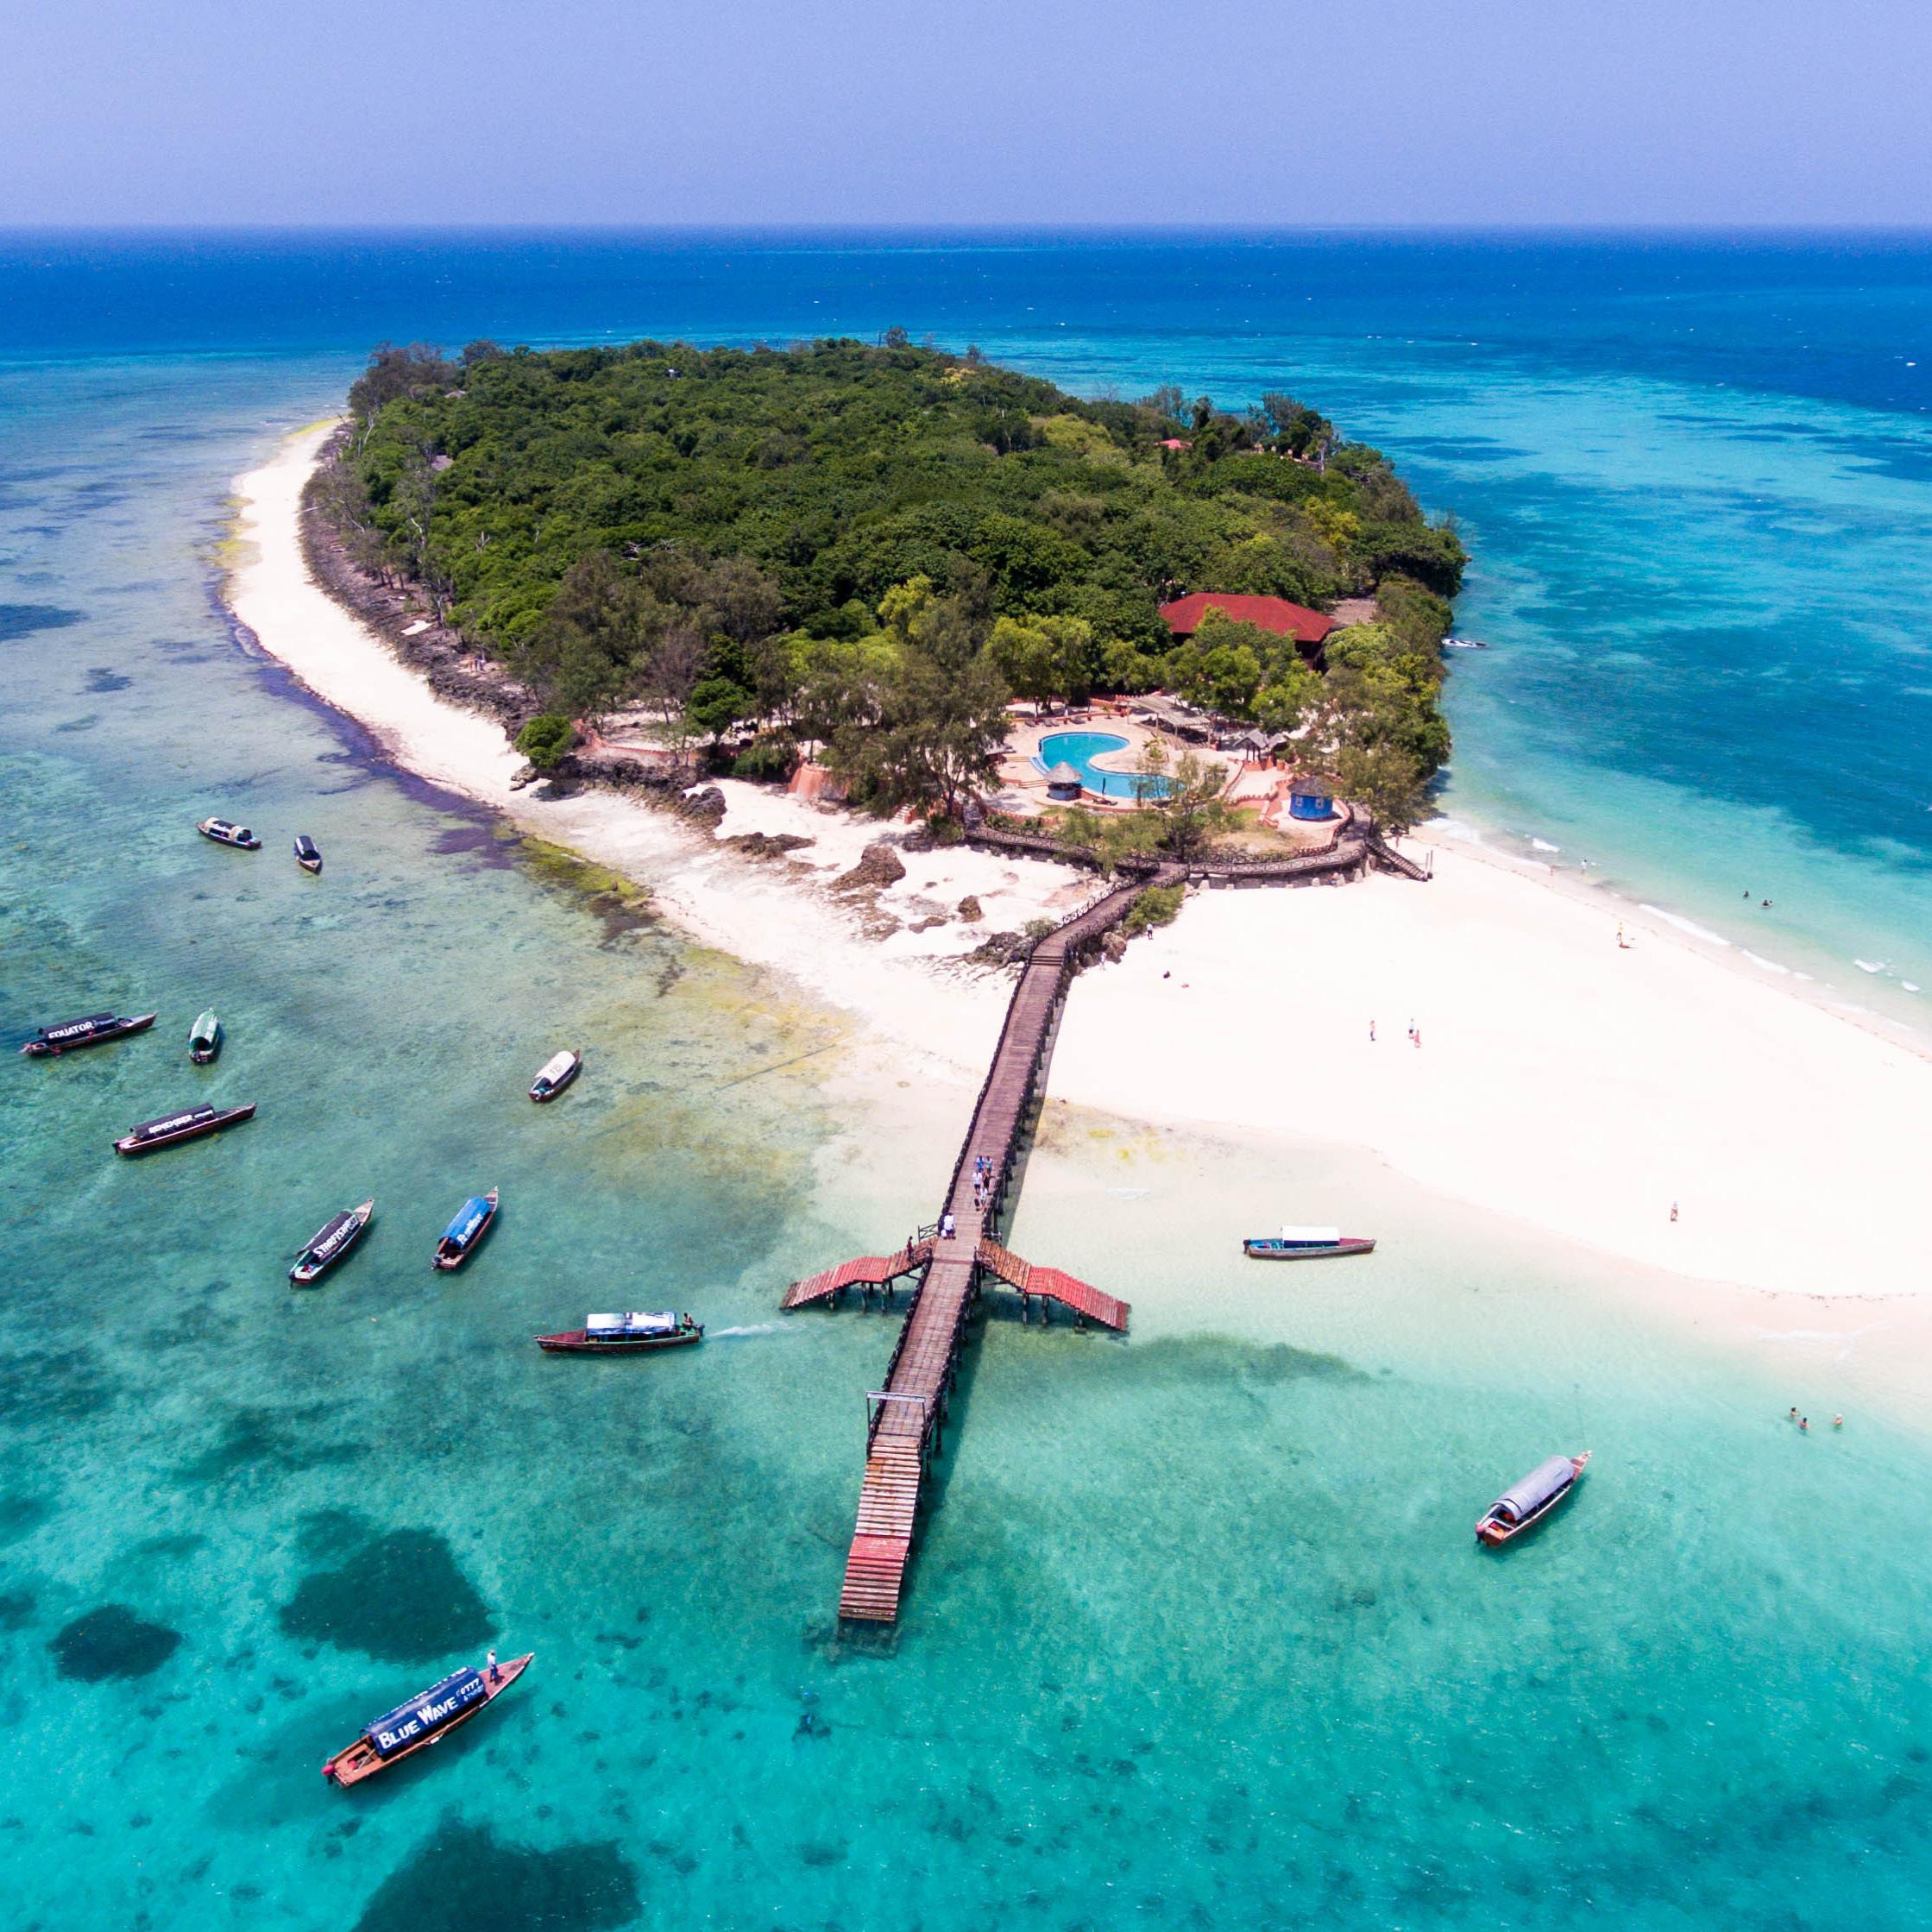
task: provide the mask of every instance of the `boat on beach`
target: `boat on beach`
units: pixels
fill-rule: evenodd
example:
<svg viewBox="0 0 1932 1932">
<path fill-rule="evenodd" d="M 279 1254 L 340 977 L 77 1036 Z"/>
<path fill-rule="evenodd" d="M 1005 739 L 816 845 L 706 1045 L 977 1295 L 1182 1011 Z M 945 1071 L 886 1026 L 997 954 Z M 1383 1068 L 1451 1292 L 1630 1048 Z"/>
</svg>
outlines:
<svg viewBox="0 0 1932 1932">
<path fill-rule="evenodd" d="M 223 1040 L 223 1031 L 220 1021 L 213 1010 L 208 1010 L 198 1016 L 191 1030 L 189 1043 L 189 1056 L 192 1062 L 200 1065 L 211 1063 L 218 1057 Z"/>
<path fill-rule="evenodd" d="M 373 1217 L 373 1198 L 332 1217 L 304 1248 L 288 1274 L 293 1284 L 308 1287 L 343 1258 L 362 1235 Z"/>
<path fill-rule="evenodd" d="M 555 1054 L 539 1071 L 529 1090 L 529 1096 L 533 1102 L 544 1103 L 553 1099 L 576 1079 L 581 1071 L 582 1061 L 582 1054 L 566 1050 Z"/>
<path fill-rule="evenodd" d="M 32 1057 L 56 1057 L 66 1052 L 93 1046 L 147 1030 L 158 1016 L 156 1011 L 127 1017 L 106 1012 L 38 1029 L 35 1036 L 19 1048 L 20 1054 Z"/>
<path fill-rule="evenodd" d="M 471 1197 L 454 1218 L 437 1243 L 432 1263 L 437 1270 L 450 1271 L 461 1266 L 480 1243 L 493 1223 L 499 1205 L 500 1191 L 493 1187 L 487 1194 Z"/>
<path fill-rule="evenodd" d="M 198 822 L 196 828 L 203 836 L 215 842 L 239 849 L 255 851 L 261 847 L 261 840 L 247 827 L 217 817 L 211 817 Z"/>
<path fill-rule="evenodd" d="M 1274 1260 L 1293 1260 L 1366 1254 L 1375 1249 L 1375 1237 L 1345 1236 L 1338 1227 L 1285 1226 L 1276 1235 L 1247 1237 L 1243 1242 L 1243 1251 L 1249 1257 Z"/>
<path fill-rule="evenodd" d="M 689 1313 L 663 1312 L 593 1313 L 588 1316 L 583 1329 L 535 1337 L 540 1349 L 547 1352 L 605 1354 L 640 1352 L 691 1344 L 702 1341 L 705 1330 Z"/>
<path fill-rule="evenodd" d="M 294 855 L 299 866 L 312 874 L 319 874 L 323 868 L 322 856 L 312 838 L 306 834 L 298 834 L 293 842 Z"/>
<path fill-rule="evenodd" d="M 217 1132 L 227 1126 L 253 1118 L 257 1104 L 251 1103 L 225 1109 L 205 1105 L 142 1123 L 113 1142 L 116 1153 L 133 1157 Z"/>
<path fill-rule="evenodd" d="M 499 1664 L 459 1670 L 368 1724 L 352 1744 L 330 1757 L 321 1768 L 324 1778 L 340 1787 L 356 1784 L 417 1751 L 437 1742 L 485 1707 L 519 1677 L 534 1659 L 532 1652 Z"/>
<path fill-rule="evenodd" d="M 1475 1526 L 1478 1539 L 1490 1546 L 1500 1546 L 1515 1539 L 1548 1515 L 1572 1492 L 1590 1459 L 1590 1451 L 1576 1456 L 1558 1455 L 1547 1459 L 1505 1492 Z"/>
</svg>

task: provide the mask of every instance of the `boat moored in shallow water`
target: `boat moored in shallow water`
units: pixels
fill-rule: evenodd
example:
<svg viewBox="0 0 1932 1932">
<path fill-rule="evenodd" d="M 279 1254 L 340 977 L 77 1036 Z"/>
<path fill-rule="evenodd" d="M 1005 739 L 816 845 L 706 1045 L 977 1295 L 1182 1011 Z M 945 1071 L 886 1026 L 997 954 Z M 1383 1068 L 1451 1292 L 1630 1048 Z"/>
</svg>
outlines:
<svg viewBox="0 0 1932 1932">
<path fill-rule="evenodd" d="M 312 838 L 306 834 L 296 835 L 293 844 L 294 855 L 299 866 L 312 874 L 319 874 L 323 868 L 322 856 Z"/>
<path fill-rule="evenodd" d="M 215 842 L 239 849 L 255 850 L 261 847 L 261 840 L 247 827 L 217 817 L 211 817 L 198 822 L 196 828 L 203 836 Z"/>
<path fill-rule="evenodd" d="M 438 1270 L 450 1271 L 461 1266 L 480 1243 L 493 1223 L 498 1209 L 500 1191 L 493 1187 L 487 1194 L 469 1198 L 454 1218 L 437 1243 L 432 1264 Z"/>
<path fill-rule="evenodd" d="M 116 1153 L 129 1156 L 141 1155 L 165 1147 L 200 1137 L 253 1117 L 257 1106 L 251 1103 L 228 1108 L 201 1106 L 142 1123 L 114 1142 Z"/>
<path fill-rule="evenodd" d="M 1495 1547 L 1507 1543 L 1534 1526 L 1558 1506 L 1573 1490 L 1590 1459 L 1589 1451 L 1576 1456 L 1558 1455 L 1546 1459 L 1503 1494 L 1476 1525 L 1476 1534 L 1482 1542 Z"/>
<path fill-rule="evenodd" d="M 188 1056 L 194 1064 L 210 1064 L 218 1056 L 223 1040 L 223 1031 L 220 1021 L 213 1010 L 208 1010 L 198 1016 L 191 1031 Z"/>
<path fill-rule="evenodd" d="M 1346 1236 L 1337 1227 L 1284 1226 L 1276 1236 L 1247 1237 L 1243 1243 L 1244 1252 L 1252 1259 L 1293 1260 L 1365 1254 L 1375 1249 L 1375 1238 Z"/>
<path fill-rule="evenodd" d="M 581 1071 L 582 1061 L 582 1054 L 566 1050 L 555 1054 L 540 1070 L 529 1090 L 530 1097 L 533 1102 L 544 1103 L 553 1099 L 576 1079 Z"/>
<path fill-rule="evenodd" d="M 346 1255 L 364 1232 L 373 1216 L 373 1198 L 333 1217 L 306 1244 L 288 1273 L 290 1281 L 299 1286 L 309 1286 Z"/>
<path fill-rule="evenodd" d="M 688 1313 L 662 1312 L 592 1313 L 582 1329 L 536 1337 L 539 1347 L 547 1352 L 608 1354 L 645 1351 L 690 1344 L 702 1341 L 705 1328 Z"/>
<path fill-rule="evenodd" d="M 533 1652 L 505 1662 L 462 1668 L 366 1726 L 355 1742 L 327 1760 L 321 1768 L 324 1778 L 341 1787 L 357 1783 L 417 1751 L 439 1741 L 508 1688 L 532 1662 Z"/>
<path fill-rule="evenodd" d="M 156 1012 L 123 1017 L 109 1011 L 41 1029 L 18 1050 L 29 1057 L 56 1057 L 64 1053 L 97 1045 L 147 1030 L 158 1016 Z"/>
</svg>

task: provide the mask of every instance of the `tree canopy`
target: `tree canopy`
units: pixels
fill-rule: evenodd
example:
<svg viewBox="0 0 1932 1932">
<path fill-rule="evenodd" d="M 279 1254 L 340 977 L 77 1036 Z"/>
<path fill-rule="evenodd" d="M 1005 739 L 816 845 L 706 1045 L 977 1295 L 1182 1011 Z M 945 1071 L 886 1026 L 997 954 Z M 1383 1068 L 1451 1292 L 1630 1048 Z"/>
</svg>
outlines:
<svg viewBox="0 0 1932 1932">
<path fill-rule="evenodd" d="M 1084 400 L 1020 373 L 912 344 L 899 331 L 876 348 L 845 339 L 739 350 L 663 343 L 538 353 L 475 342 L 453 360 L 425 345 L 380 347 L 351 393 L 352 431 L 322 501 L 362 563 L 418 582 L 474 645 L 507 663 L 553 712 L 575 717 L 640 704 L 684 735 L 717 741 L 739 727 L 815 738 L 879 800 L 951 804 L 988 771 L 987 732 L 1008 695 L 1061 699 L 1167 685 L 1233 715 L 1289 730 L 1321 711 L 1318 681 L 1282 639 L 1215 619 L 1180 645 L 1158 614 L 1161 601 L 1191 589 L 1274 595 L 1325 609 L 1344 596 L 1375 595 L 1396 645 L 1372 638 L 1344 647 L 1325 683 L 1375 714 L 1363 748 L 1434 769 L 1447 748 L 1435 703 L 1438 644 L 1464 560 L 1453 528 L 1429 521 L 1383 457 L 1284 393 L 1237 415 L 1166 388 L 1137 403 Z"/>
</svg>

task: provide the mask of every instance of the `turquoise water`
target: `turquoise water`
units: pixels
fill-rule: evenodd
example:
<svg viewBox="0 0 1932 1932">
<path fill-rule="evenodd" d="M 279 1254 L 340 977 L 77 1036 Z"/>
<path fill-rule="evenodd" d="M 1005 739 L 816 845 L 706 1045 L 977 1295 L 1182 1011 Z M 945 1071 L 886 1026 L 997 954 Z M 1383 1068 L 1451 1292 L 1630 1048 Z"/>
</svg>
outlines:
<svg viewBox="0 0 1932 1932">
<path fill-rule="evenodd" d="M 1117 733 L 1070 732 L 1050 734 L 1042 739 L 1033 761 L 1042 773 L 1063 761 L 1079 772 L 1085 790 L 1102 796 L 1129 800 L 1164 796 L 1169 782 L 1096 765 L 1095 759 L 1125 750 L 1130 741 Z"/>
<path fill-rule="evenodd" d="M 1622 873 L 1717 897 L 1710 853 L 1776 849 L 1769 779 L 1695 768 L 1677 707 L 1737 683 L 1734 731 L 1761 727 L 1766 676 L 1728 672 L 1704 620 L 1620 668 L 1576 646 L 1598 726 L 1563 725 L 1569 684 L 1544 658 L 1593 607 L 1560 589 L 1596 570 L 1663 585 L 1697 542 L 1639 497 L 1639 444 L 1670 475 L 1760 450 L 1721 505 L 1686 483 L 1680 520 L 1756 538 L 1696 557 L 1696 600 L 1830 569 L 1878 588 L 1834 602 L 1834 664 L 1764 628 L 1798 713 L 1834 678 L 1867 730 L 1809 820 L 1822 851 L 1871 814 L 1850 859 L 1790 858 L 1803 886 L 1779 943 L 1828 959 L 1853 932 L 1912 936 L 1921 856 L 1903 805 L 1909 626 L 1882 656 L 1878 610 L 1912 580 L 1910 398 L 1783 387 L 1750 329 L 1732 365 L 1757 386 L 1726 400 L 1691 349 L 1621 352 L 1632 441 L 1594 446 L 1577 360 L 1615 344 L 1591 310 L 1567 340 L 1568 391 L 1524 349 L 1456 365 L 1445 349 L 1100 324 L 1073 299 L 1125 302 L 1112 261 L 812 255 L 761 284 L 702 245 L 634 262 L 512 284 L 494 243 L 423 267 L 338 242 L 326 299 L 297 262 L 204 252 L 200 268 L 90 242 L 95 299 L 61 357 L 19 319 L 69 312 L 16 301 L 0 406 L 0 1042 L 100 1005 L 160 1007 L 152 1035 L 0 1078 L 0 1726 L 6 1920 L 24 1928 L 446 1928 L 1348 1925 L 1922 1926 L 1932 1918 L 1932 1690 L 1923 1668 L 1926 1443 L 1863 1410 L 1849 1365 L 1770 1376 L 1640 1312 L 1659 1285 L 1432 1202 L 1369 1163 L 1305 1144 L 1216 1146 L 1057 1113 L 1030 1167 L 1013 1242 L 1133 1299 L 1129 1342 L 990 1318 L 974 1349 L 903 1626 L 889 1639 L 841 1639 L 830 1618 L 855 1495 L 865 1406 L 891 1346 L 878 1318 L 774 1314 L 783 1282 L 925 1218 L 971 1093 L 891 1090 L 876 1110 L 835 1086 L 847 1028 L 660 928 L 607 880 L 393 773 L 231 631 L 210 593 L 229 479 L 338 395 L 363 337 L 639 324 L 785 333 L 815 286 L 853 324 L 976 287 L 980 340 L 1130 391 L 1156 366 L 1227 391 L 1267 366 L 1389 428 L 1507 424 L 1516 453 L 1394 449 L 1483 525 L 1466 627 L 1497 646 L 1458 660 L 1459 776 L 1568 846 L 1553 800 L 1602 829 Z M 359 1723 L 488 1645 L 538 1653 L 532 1676 L 456 1740 L 347 1795 L 316 1773 Z M 616 1306 L 690 1307 L 711 1325 L 703 1349 L 625 1364 L 544 1358 L 527 1337 Z M 1564 1517 L 1501 1562 L 1477 1554 L 1469 1526 L 1501 1486 L 1555 1448 L 1596 1452 Z M 1280 1218 L 1294 1197 L 1382 1238 L 1365 1268 L 1255 1268 L 1233 1236 Z M 133 1164 L 107 1150 L 129 1124 L 200 1097 L 261 1103 L 249 1127 Z M 377 1225 L 319 1290 L 292 1293 L 284 1270 L 326 1214 L 369 1193 Z M 460 1274 L 432 1274 L 429 1249 L 465 1195 L 494 1183 L 502 1220 Z M 1205 249 L 1167 298 L 1215 309 L 1262 258 Z M 585 1077 L 551 1108 L 524 1098 L 535 1067 L 561 1045 L 586 1050 Z M 238 855 L 193 836 L 210 811 L 245 818 L 267 849 Z M 219 1062 L 189 1066 L 186 1028 L 211 1004 L 229 1029 Z M 1666 399 L 1699 381 L 1724 431 L 1671 424 Z M 1790 1400 L 1851 1425 L 1801 1438 L 1780 1419 Z M 1854 475 L 1843 438 L 1854 415 L 1887 451 Z M 1572 560 L 1578 530 L 1625 530 L 1630 550 Z M 1816 431 L 1786 454 L 1744 433 L 1803 418 Z M 286 856 L 298 828 L 329 855 L 318 880 Z M 1793 781 L 1797 727 L 1759 757 Z"/>
</svg>

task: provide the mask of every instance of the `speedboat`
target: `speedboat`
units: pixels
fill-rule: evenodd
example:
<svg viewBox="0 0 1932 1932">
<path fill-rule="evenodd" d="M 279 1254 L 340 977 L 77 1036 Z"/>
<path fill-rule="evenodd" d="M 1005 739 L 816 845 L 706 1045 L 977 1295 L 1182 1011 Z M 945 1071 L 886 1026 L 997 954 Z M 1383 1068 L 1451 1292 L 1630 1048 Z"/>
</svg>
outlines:
<svg viewBox="0 0 1932 1932">
<path fill-rule="evenodd" d="M 132 1016 L 121 1016 L 109 1011 L 37 1030 L 36 1035 L 20 1048 L 21 1054 L 32 1057 L 55 1057 L 66 1052 L 92 1046 L 147 1030 L 158 1017 L 156 1011 Z"/>
<path fill-rule="evenodd" d="M 294 856 L 301 868 L 312 874 L 319 874 L 323 868 L 322 856 L 312 838 L 306 834 L 299 834 L 293 841 Z"/>
<path fill-rule="evenodd" d="M 364 1232 L 373 1216 L 373 1198 L 332 1217 L 305 1245 L 288 1273 L 290 1281 L 299 1286 L 309 1286 L 343 1258 Z"/>
<path fill-rule="evenodd" d="M 213 1010 L 208 1010 L 198 1016 L 191 1031 L 189 1050 L 191 1060 L 197 1065 L 211 1063 L 218 1056 L 223 1041 L 223 1031 L 220 1021 Z"/>
<path fill-rule="evenodd" d="M 702 1341 L 705 1328 L 689 1315 L 666 1311 L 662 1312 L 594 1313 L 588 1316 L 583 1329 L 536 1337 L 539 1347 L 545 1351 L 609 1354 L 641 1351 L 686 1345 Z"/>
<path fill-rule="evenodd" d="M 582 1054 L 566 1050 L 557 1053 L 540 1070 L 529 1090 L 530 1097 L 533 1102 L 544 1103 L 551 1100 L 574 1081 L 581 1071 L 582 1061 Z"/>
<path fill-rule="evenodd" d="M 499 1205 L 499 1190 L 493 1188 L 485 1195 L 471 1197 L 456 1216 L 438 1242 L 432 1263 L 438 1270 L 450 1271 L 460 1267 L 477 1246 L 494 1221 Z"/>
<path fill-rule="evenodd" d="M 1511 1541 L 1545 1517 L 1572 1492 L 1590 1459 L 1589 1451 L 1577 1456 L 1558 1455 L 1548 1458 L 1506 1491 L 1476 1524 L 1476 1535 L 1485 1544 L 1495 1547 Z"/>
<path fill-rule="evenodd" d="M 256 1111 L 255 1103 L 226 1108 L 202 1106 L 142 1123 L 113 1142 L 116 1152 L 123 1155 L 134 1156 L 214 1133 L 229 1125 L 252 1119 Z"/>
<path fill-rule="evenodd" d="M 217 817 L 211 817 L 198 822 L 196 828 L 204 836 L 215 842 L 239 849 L 255 850 L 260 848 L 262 841 L 247 827 Z"/>
<path fill-rule="evenodd" d="M 1338 1227 L 1286 1226 L 1275 1236 L 1247 1237 L 1243 1243 L 1243 1250 L 1249 1257 L 1277 1260 L 1320 1258 L 1369 1253 L 1375 1246 L 1375 1237 L 1346 1237 Z"/>
<path fill-rule="evenodd" d="M 324 1778 L 340 1787 L 355 1784 L 418 1750 L 438 1742 L 508 1688 L 532 1662 L 533 1652 L 502 1663 L 459 1670 L 368 1725 L 351 1745 L 331 1757 L 322 1767 Z"/>
</svg>

